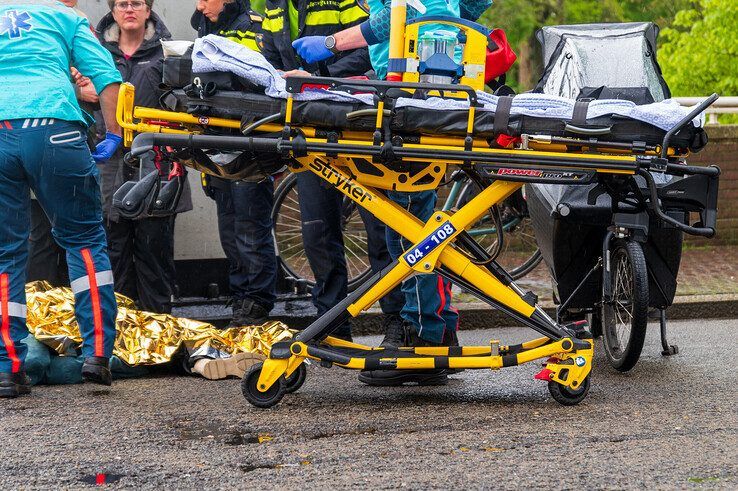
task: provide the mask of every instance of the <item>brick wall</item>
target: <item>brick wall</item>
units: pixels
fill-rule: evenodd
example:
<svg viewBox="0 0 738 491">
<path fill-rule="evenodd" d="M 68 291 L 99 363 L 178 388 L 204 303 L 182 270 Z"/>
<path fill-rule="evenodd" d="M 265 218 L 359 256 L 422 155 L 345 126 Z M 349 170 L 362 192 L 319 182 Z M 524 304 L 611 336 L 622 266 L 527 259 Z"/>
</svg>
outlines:
<svg viewBox="0 0 738 491">
<path fill-rule="evenodd" d="M 717 232 L 716 237 L 711 240 L 689 237 L 690 243 L 699 244 L 738 244 L 738 125 L 714 125 L 706 127 L 709 138 L 709 143 L 705 149 L 689 158 L 688 162 L 693 165 L 707 165 L 714 164 L 719 166 L 721 170 L 718 211 Z"/>
</svg>

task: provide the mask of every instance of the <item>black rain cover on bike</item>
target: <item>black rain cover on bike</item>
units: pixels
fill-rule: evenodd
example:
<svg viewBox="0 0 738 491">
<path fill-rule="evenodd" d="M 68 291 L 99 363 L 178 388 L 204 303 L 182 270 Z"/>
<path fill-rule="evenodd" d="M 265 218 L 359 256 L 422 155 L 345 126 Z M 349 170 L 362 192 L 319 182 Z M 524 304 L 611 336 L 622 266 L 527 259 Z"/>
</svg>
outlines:
<svg viewBox="0 0 738 491">
<path fill-rule="evenodd" d="M 627 99 L 639 104 L 657 102 L 672 97 L 656 59 L 656 39 L 660 30 L 654 23 L 624 23 L 548 26 L 539 30 L 536 35 L 543 48 L 544 73 L 534 91 L 575 99 L 587 98 L 602 99 Z"/>
<path fill-rule="evenodd" d="M 613 218 L 611 197 L 600 184 L 582 185 L 577 186 L 529 184 L 526 188 L 526 200 L 537 243 L 544 261 L 551 272 L 558 297 L 562 302 L 574 293 L 579 284 L 601 255 L 603 239 Z M 650 219 L 648 239 L 642 244 L 649 272 L 649 303 L 651 307 L 664 308 L 672 304 L 676 291 L 676 280 L 680 264 L 683 232 L 673 228 L 662 227 L 658 220 Z M 601 273 L 592 276 L 573 298 L 570 307 L 575 308 L 589 308 L 597 303 L 601 293 Z M 640 187 L 645 185 L 642 179 L 636 178 Z"/>
<path fill-rule="evenodd" d="M 536 35 L 542 46 L 545 71 L 535 91 L 574 99 L 626 99 L 638 104 L 646 104 L 672 97 L 655 57 L 658 28 L 654 23 L 624 23 L 620 24 L 588 24 L 543 27 Z M 571 295 L 601 254 L 603 239 L 612 220 L 611 198 L 599 184 L 577 186 L 533 184 L 526 187 L 529 213 L 542 256 L 551 271 L 559 298 L 563 301 Z M 648 240 L 643 245 L 649 269 L 650 305 L 654 307 L 666 307 L 673 301 L 681 253 L 682 233 L 674 229 L 660 228 L 652 219 Z M 599 273 L 594 275 L 572 300 L 571 307 L 578 308 L 592 307 L 599 299 L 601 278 Z M 558 212 L 559 205 L 566 205 L 567 216 L 561 216 Z"/>
</svg>

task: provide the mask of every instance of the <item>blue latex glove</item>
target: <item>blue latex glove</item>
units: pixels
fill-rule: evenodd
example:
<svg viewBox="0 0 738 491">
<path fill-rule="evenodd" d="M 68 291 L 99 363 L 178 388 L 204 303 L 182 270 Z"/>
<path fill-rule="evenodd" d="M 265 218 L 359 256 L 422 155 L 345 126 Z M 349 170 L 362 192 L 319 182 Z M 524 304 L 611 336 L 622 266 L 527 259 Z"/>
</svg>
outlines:
<svg viewBox="0 0 738 491">
<path fill-rule="evenodd" d="M 297 51 L 298 55 L 307 63 L 315 63 L 329 58 L 335 55 L 329 49 L 325 47 L 325 40 L 326 36 L 307 36 L 296 40 L 292 44 L 293 48 Z"/>
<path fill-rule="evenodd" d="M 96 163 L 102 163 L 110 159 L 122 143 L 122 137 L 107 131 L 106 138 L 97 145 L 95 151 L 92 156 Z"/>
</svg>

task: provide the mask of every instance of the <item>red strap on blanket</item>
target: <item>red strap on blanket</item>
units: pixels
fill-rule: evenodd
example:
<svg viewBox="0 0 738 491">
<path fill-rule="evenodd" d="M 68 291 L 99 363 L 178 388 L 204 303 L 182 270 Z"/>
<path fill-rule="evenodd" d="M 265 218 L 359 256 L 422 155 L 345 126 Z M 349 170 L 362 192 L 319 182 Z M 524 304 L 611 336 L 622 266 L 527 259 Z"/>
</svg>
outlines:
<svg viewBox="0 0 738 491">
<path fill-rule="evenodd" d="M 509 135 L 503 134 L 499 134 L 495 142 L 502 148 L 513 148 L 516 143 L 520 143 L 522 140 L 518 137 L 514 137 Z"/>
</svg>

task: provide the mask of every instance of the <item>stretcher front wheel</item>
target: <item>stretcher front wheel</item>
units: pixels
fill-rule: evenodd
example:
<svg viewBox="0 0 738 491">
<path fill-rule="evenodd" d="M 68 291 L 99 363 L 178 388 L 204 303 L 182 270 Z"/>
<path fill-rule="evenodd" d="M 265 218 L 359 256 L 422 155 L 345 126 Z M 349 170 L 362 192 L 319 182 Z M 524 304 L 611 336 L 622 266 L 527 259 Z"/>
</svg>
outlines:
<svg viewBox="0 0 738 491">
<path fill-rule="evenodd" d="M 279 403 L 285 394 L 284 380 L 281 376 L 270 388 L 263 392 L 258 390 L 258 382 L 263 367 L 263 363 L 257 363 L 250 368 L 245 374 L 242 380 L 241 385 L 242 392 L 247 401 L 253 405 L 260 408 L 269 408 L 274 406 Z"/>
<path fill-rule="evenodd" d="M 611 365 L 618 371 L 625 372 L 633 368 L 639 359 L 643 346 L 647 329 L 649 293 L 648 274 L 645 257 L 641 245 L 633 240 L 616 241 L 610 260 L 612 271 L 610 277 L 612 299 L 603 299 L 601 317 L 603 339 L 606 355 Z"/>
<path fill-rule="evenodd" d="M 552 380 L 548 382 L 548 388 L 551 395 L 557 402 L 565 406 L 573 406 L 578 404 L 586 398 L 590 387 L 590 376 L 588 375 L 577 389 L 572 389 Z"/>
<path fill-rule="evenodd" d="M 300 389 L 304 383 L 306 379 L 307 374 L 307 370 L 305 364 L 303 363 L 288 377 L 285 378 L 284 389 L 285 393 L 293 393 Z"/>
</svg>

